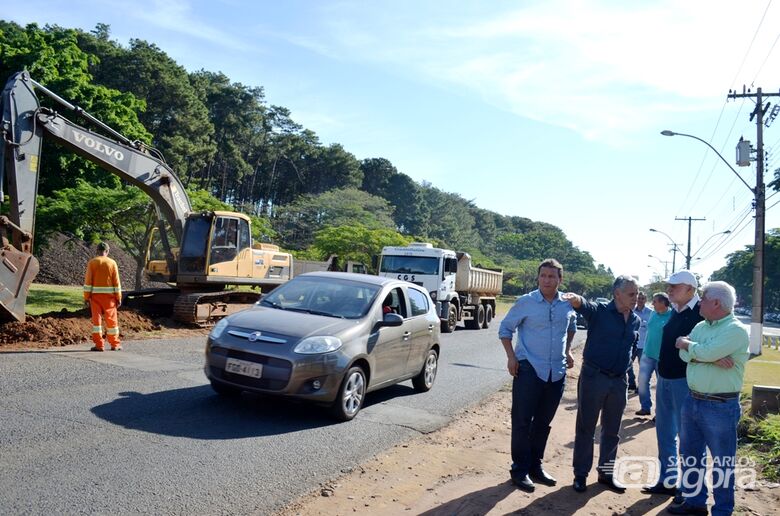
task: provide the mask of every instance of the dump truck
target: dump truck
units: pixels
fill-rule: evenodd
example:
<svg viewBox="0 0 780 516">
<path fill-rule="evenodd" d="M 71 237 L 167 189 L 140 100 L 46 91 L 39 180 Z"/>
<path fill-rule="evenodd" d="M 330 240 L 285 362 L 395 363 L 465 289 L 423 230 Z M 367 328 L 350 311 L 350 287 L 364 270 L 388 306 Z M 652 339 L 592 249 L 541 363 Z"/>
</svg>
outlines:
<svg viewBox="0 0 780 516">
<path fill-rule="evenodd" d="M 309 272 L 320 272 L 324 271 L 339 272 L 350 272 L 366 274 L 367 270 L 365 265 L 361 263 L 353 261 L 346 261 L 343 266 L 336 255 L 331 255 L 327 260 L 321 261 L 316 260 L 294 259 L 293 264 L 293 276 L 297 276 Z"/>
<path fill-rule="evenodd" d="M 177 320 L 205 325 L 233 312 L 252 305 L 264 291 L 270 290 L 292 278 L 292 256 L 272 244 L 253 243 L 249 217 L 240 213 L 225 211 L 194 212 L 182 183 L 158 151 L 138 141 L 132 141 L 80 108 L 63 99 L 32 79 L 28 72 L 19 72 L 8 80 L 0 98 L 1 128 L 3 141 L 0 147 L 0 201 L 8 195 L 10 203 L 8 217 L 0 217 L 1 243 L 0 258 L 0 322 L 25 320 L 24 309 L 29 288 L 39 269 L 38 261 L 33 255 L 36 203 L 42 140 L 49 139 L 118 176 L 124 181 L 143 190 L 154 202 L 159 218 L 154 233 L 159 237 L 161 253 L 157 260 L 151 257 L 151 239 L 147 252 L 145 274 L 151 280 L 168 283 L 169 287 L 124 293 L 123 304 L 155 313 L 172 313 Z M 80 126 L 39 102 L 40 93 L 94 125 L 100 132 Z M 255 287 L 254 291 L 228 288 L 241 285 Z"/>
<path fill-rule="evenodd" d="M 503 278 L 502 270 L 476 267 L 468 253 L 433 247 L 431 243 L 416 242 L 403 247 L 389 246 L 383 248 L 379 265 L 379 275 L 405 280 L 426 288 L 435 304 L 441 323 L 441 331 L 447 333 L 454 331 L 459 321 L 463 321 L 466 328 L 471 329 L 488 328 L 496 311 L 496 296 L 501 293 Z"/>
</svg>

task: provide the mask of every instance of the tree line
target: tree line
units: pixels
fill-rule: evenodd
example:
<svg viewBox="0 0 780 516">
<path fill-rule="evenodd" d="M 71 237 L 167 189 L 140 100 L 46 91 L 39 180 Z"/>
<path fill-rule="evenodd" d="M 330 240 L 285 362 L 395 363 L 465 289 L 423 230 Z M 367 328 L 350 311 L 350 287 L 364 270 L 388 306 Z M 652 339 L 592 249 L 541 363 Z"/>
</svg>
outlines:
<svg viewBox="0 0 780 516">
<path fill-rule="evenodd" d="M 609 295 L 614 275 L 587 252 L 576 247 L 557 226 L 523 217 L 508 216 L 477 207 L 472 201 L 424 182 L 416 182 L 383 157 L 358 159 L 340 144 L 322 145 L 315 132 L 295 122 L 289 109 L 267 102 L 263 88 L 234 82 L 223 73 L 203 70 L 189 72 L 153 43 L 133 38 L 126 46 L 112 39 L 109 25 L 99 24 L 90 32 L 53 25 L 21 25 L 0 20 L 0 79 L 26 68 L 34 79 L 130 138 L 159 150 L 184 183 L 195 209 L 232 209 L 252 216 L 254 238 L 272 241 L 300 257 L 322 259 L 331 254 L 366 263 L 386 245 L 400 245 L 413 241 L 427 241 L 441 247 L 469 251 L 479 265 L 505 269 L 504 294 L 519 294 L 536 288 L 536 267 L 543 258 L 553 257 L 564 263 L 566 288 L 592 296 Z M 155 214 L 144 194 L 69 151 L 44 140 L 36 230 L 37 246 L 54 230 L 89 240 L 111 237 L 118 239 L 141 265 Z M 70 114 L 64 114 L 76 123 L 84 123 Z"/>
</svg>

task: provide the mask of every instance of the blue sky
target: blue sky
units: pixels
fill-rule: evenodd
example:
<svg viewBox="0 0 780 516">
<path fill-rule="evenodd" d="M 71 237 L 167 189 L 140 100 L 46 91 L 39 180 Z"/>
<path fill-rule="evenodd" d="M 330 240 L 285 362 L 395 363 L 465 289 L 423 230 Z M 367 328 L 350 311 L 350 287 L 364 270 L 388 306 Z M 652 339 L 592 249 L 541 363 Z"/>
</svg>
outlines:
<svg viewBox="0 0 780 516">
<path fill-rule="evenodd" d="M 644 281 L 664 272 L 664 261 L 672 261 L 668 237 L 648 231 L 657 228 L 686 250 L 688 224 L 675 218 L 706 218 L 692 224 L 692 270 L 706 277 L 725 263 L 725 255 L 755 242 L 750 190 L 703 144 L 689 138 L 660 136 L 663 129 L 695 135 L 710 142 L 732 165 L 739 136 L 756 143 L 756 126 L 748 120 L 754 106 L 750 100 L 725 100 L 729 90 L 762 87 L 765 92 L 780 92 L 780 2 L 705 0 L 639 2 L 566 0 L 526 1 L 221 1 L 30 1 L 7 4 L 2 17 L 20 23 L 56 24 L 90 30 L 99 22 L 111 25 L 112 38 L 126 45 L 131 37 L 153 42 L 189 70 L 222 71 L 235 82 L 265 87 L 267 102 L 290 108 L 294 120 L 315 131 L 323 143 L 340 143 L 358 158 L 385 157 L 414 179 L 463 196 L 483 208 L 556 224 L 577 245 L 616 272 L 637 275 Z M 780 164 L 780 122 L 764 130 L 768 182 Z M 780 228 L 780 194 L 767 198 L 767 228 Z M 755 167 L 736 168 L 749 185 L 756 185 Z M 677 253 L 677 268 L 685 260 Z"/>
</svg>

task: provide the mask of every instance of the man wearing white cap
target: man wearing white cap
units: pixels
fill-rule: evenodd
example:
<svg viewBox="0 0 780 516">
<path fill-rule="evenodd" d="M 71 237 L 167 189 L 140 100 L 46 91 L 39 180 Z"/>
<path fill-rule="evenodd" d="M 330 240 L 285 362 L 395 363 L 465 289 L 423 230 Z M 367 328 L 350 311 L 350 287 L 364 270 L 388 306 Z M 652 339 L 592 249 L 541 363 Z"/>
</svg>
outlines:
<svg viewBox="0 0 780 516">
<path fill-rule="evenodd" d="M 686 376 L 686 363 L 680 357 L 675 344 L 678 337 L 687 336 L 698 322 L 704 319 L 699 313 L 700 299 L 696 291 L 698 284 L 696 277 L 688 270 L 681 270 L 668 277 L 666 292 L 674 308 L 673 313 L 663 329 L 658 363 L 656 393 L 656 432 L 658 444 L 658 455 L 660 463 L 660 478 L 656 484 L 642 489 L 645 493 L 675 496 L 675 502 L 682 502 L 682 498 L 677 492 L 679 481 L 679 471 L 678 448 L 682 406 L 689 392 Z"/>
</svg>

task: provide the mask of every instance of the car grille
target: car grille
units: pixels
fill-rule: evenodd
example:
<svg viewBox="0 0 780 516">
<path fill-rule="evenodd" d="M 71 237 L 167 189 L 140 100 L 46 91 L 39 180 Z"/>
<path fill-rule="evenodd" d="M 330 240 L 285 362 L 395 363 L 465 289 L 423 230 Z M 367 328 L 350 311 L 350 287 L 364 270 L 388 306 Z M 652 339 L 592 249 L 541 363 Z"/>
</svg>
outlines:
<svg viewBox="0 0 780 516">
<path fill-rule="evenodd" d="M 210 366 L 211 373 L 215 378 L 224 380 L 236 384 L 266 390 L 282 390 L 287 386 L 292 370 L 292 363 L 286 360 L 235 350 L 231 350 L 213 345 L 210 352 L 216 355 L 258 363 L 263 365 L 262 378 L 254 378 L 227 372 L 222 368 Z"/>
</svg>

